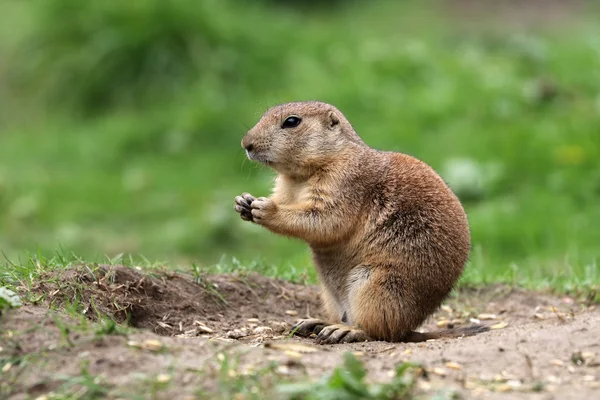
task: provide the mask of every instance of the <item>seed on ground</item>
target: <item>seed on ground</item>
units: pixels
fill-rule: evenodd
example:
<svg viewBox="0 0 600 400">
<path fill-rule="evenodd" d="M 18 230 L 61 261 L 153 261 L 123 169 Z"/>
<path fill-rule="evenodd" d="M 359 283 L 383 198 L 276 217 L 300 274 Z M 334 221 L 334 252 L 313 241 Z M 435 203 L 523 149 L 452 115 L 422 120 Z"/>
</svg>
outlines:
<svg viewBox="0 0 600 400">
<path fill-rule="evenodd" d="M 462 369 L 462 366 L 459 364 L 455 362 L 449 362 L 445 363 L 445 365 L 446 367 L 451 369 L 458 370 Z"/>
<path fill-rule="evenodd" d="M 500 322 L 491 326 L 490 325 L 490 329 L 502 329 L 508 326 L 508 323 L 503 321 L 504 322 Z"/>
</svg>

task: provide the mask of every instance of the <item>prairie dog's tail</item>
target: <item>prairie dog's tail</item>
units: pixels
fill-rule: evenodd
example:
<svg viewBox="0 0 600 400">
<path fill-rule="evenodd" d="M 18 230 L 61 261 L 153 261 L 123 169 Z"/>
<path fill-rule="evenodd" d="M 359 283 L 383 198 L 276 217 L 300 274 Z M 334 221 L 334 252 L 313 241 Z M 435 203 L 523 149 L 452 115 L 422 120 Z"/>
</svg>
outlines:
<svg viewBox="0 0 600 400">
<path fill-rule="evenodd" d="M 450 338 L 456 338 L 466 336 L 470 336 L 489 331 L 489 327 L 477 324 L 468 326 L 449 329 L 444 329 L 432 332 L 426 332 L 422 333 L 418 332 L 411 332 L 401 341 L 406 342 L 421 342 L 433 339 Z"/>
</svg>

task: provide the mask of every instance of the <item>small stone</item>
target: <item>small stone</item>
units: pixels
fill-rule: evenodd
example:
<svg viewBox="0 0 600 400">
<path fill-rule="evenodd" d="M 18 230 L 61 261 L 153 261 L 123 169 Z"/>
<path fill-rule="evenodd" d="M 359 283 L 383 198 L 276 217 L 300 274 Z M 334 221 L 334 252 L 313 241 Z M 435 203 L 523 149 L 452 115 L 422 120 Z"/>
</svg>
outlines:
<svg viewBox="0 0 600 400">
<path fill-rule="evenodd" d="M 595 355 L 593 352 L 582 352 L 581 355 L 582 358 L 587 361 L 587 360 L 592 359 L 596 356 Z"/>
<path fill-rule="evenodd" d="M 270 321 L 269 325 L 273 330 L 276 334 L 277 333 L 281 334 L 285 332 L 292 326 L 285 322 L 274 321 Z"/>
<path fill-rule="evenodd" d="M 235 329 L 227 332 L 226 335 L 228 338 L 234 339 L 238 339 L 247 336 L 246 332 L 243 331 L 239 329 Z"/>
<path fill-rule="evenodd" d="M 269 334 L 269 335 L 273 333 L 273 329 L 269 327 L 265 326 L 261 326 L 254 328 L 253 333 L 253 334 L 260 335 L 265 335 Z"/>
<path fill-rule="evenodd" d="M 433 368 L 432 372 L 437 375 L 442 376 L 442 377 L 447 375 L 447 373 L 445 369 L 443 368 L 435 367 L 437 368 Z"/>
<path fill-rule="evenodd" d="M 293 310 L 287 310 L 286 309 L 285 314 L 292 316 L 296 316 L 298 314 L 297 311 Z"/>
<path fill-rule="evenodd" d="M 497 319 L 497 316 L 495 314 L 483 313 L 478 315 L 478 319 L 483 320 L 493 320 Z"/>
<path fill-rule="evenodd" d="M 171 380 L 171 376 L 167 374 L 160 374 L 156 377 L 156 381 L 159 383 L 167 383 Z"/>
<path fill-rule="evenodd" d="M 562 360 L 554 359 L 550 361 L 551 365 L 558 366 L 564 366 L 564 362 Z"/>
</svg>

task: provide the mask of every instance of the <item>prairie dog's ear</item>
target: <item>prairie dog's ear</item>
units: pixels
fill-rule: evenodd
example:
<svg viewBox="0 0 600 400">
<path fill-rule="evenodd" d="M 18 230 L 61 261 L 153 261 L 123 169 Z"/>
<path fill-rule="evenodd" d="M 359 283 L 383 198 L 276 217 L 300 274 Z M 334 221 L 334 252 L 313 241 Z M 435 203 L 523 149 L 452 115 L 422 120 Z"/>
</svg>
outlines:
<svg viewBox="0 0 600 400">
<path fill-rule="evenodd" d="M 329 128 L 333 128 L 340 123 L 340 119 L 339 118 L 334 111 L 330 111 L 328 115 L 328 124 Z"/>
</svg>

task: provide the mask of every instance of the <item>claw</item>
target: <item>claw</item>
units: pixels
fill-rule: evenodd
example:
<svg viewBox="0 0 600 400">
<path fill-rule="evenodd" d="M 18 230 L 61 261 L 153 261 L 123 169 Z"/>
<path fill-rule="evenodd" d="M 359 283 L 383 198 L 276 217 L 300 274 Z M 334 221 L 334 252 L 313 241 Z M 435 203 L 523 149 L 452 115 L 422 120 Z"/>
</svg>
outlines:
<svg viewBox="0 0 600 400">
<path fill-rule="evenodd" d="M 247 204 L 249 206 L 251 206 L 252 202 L 257 199 L 255 197 L 248 193 L 244 192 L 241 196 Z"/>
<path fill-rule="evenodd" d="M 254 200 L 254 197 L 247 193 L 244 193 L 240 196 L 235 196 L 235 203 L 234 207 L 235 211 L 239 213 L 242 220 L 247 221 L 254 222 L 252 214 L 252 209 L 251 205 Z"/>
<path fill-rule="evenodd" d="M 337 325 L 331 325 L 324 328 L 317 336 L 315 340 L 318 344 L 330 344 L 345 343 L 358 342 L 370 340 L 369 336 L 364 331 L 360 329 L 353 328 L 349 326 L 339 324 Z"/>
<path fill-rule="evenodd" d="M 292 327 L 291 332 L 296 335 L 304 337 L 308 337 L 312 334 L 319 334 L 328 324 L 322 320 L 314 319 L 305 319 L 300 321 Z"/>
</svg>

